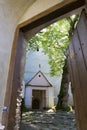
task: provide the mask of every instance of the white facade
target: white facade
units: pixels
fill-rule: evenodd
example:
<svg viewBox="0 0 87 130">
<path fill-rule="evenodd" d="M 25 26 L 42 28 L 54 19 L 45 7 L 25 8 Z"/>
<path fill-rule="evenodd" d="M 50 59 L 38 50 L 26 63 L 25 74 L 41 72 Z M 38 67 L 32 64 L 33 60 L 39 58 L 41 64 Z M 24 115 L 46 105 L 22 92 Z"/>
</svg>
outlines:
<svg viewBox="0 0 87 130">
<path fill-rule="evenodd" d="M 25 104 L 27 108 L 32 108 L 32 102 L 33 98 L 32 94 L 33 90 L 38 90 L 47 92 L 44 94 L 46 94 L 45 97 L 46 95 L 45 99 L 46 97 L 45 101 L 46 100 L 45 104 L 41 104 L 40 109 L 46 108 L 50 108 L 50 107 L 54 106 L 54 101 L 52 97 L 53 97 L 53 88 L 49 88 L 45 87 L 44 88 L 38 87 L 34 87 L 28 86 L 30 87 L 26 87 L 25 94 Z M 41 97 L 40 96 L 40 98 L 41 98 Z"/>
<path fill-rule="evenodd" d="M 51 84 L 54 87 L 48 87 L 47 89 L 46 87 L 38 87 L 38 85 L 40 86 L 41 82 L 43 83 L 44 82 L 43 79 L 42 80 L 40 80 L 40 83 L 37 85 L 38 79 L 34 79 L 37 80 L 37 82 L 36 81 L 33 81 L 33 82 L 36 82 L 34 85 L 36 85 L 37 87 L 35 87 L 33 86 L 32 88 L 31 86 L 27 86 L 25 91 L 25 103 L 27 107 L 31 107 L 32 106 L 32 92 L 33 90 L 45 90 L 46 91 L 46 102 L 47 104 L 46 104 L 46 107 L 51 107 L 57 104 L 58 101 L 58 95 L 60 90 L 60 86 L 61 86 L 61 76 L 54 76 L 52 77 L 50 76 L 50 66 L 48 62 L 48 56 L 43 53 L 42 49 L 40 49 L 39 51 L 28 51 L 26 55 L 26 65 L 25 65 L 25 74 L 24 74 L 24 81 L 25 81 L 25 85 L 28 81 L 31 81 L 32 78 L 35 76 L 38 71 L 41 71 L 47 79 Z M 68 98 L 68 104 L 73 105 L 73 97 L 72 97 L 72 93 L 71 93 L 71 86 L 69 85 L 69 90 L 68 90 L 69 98 Z M 44 86 L 46 86 L 46 83 L 44 83 Z"/>
<path fill-rule="evenodd" d="M 61 76 L 57 76 L 51 77 L 50 74 L 50 65 L 48 63 L 48 57 L 46 54 L 45 56 L 41 49 L 38 51 L 31 51 L 27 52 L 26 59 L 25 72 L 24 76 L 25 84 L 29 81 L 35 76 L 38 71 L 41 71 L 47 79 L 51 84 L 54 87 L 43 87 L 45 88 L 39 87 L 26 87 L 25 94 L 25 103 L 27 107 L 31 106 L 32 104 L 31 105 L 32 99 L 32 94 L 31 94 L 33 89 L 41 90 L 43 90 L 41 89 L 46 90 L 46 104 L 47 102 L 46 106 L 48 107 L 52 107 L 52 106 L 57 104 L 58 100 L 58 96 L 57 98 L 60 89 L 61 81 Z M 46 86 L 45 82 L 44 85 L 45 86 Z"/>
</svg>

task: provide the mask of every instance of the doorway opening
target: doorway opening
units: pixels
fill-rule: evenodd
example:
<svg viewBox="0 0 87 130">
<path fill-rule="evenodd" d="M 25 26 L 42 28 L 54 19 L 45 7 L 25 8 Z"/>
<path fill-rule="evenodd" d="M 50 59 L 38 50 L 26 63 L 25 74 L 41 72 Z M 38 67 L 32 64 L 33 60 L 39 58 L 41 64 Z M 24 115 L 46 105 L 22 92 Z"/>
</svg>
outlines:
<svg viewBox="0 0 87 130">
<path fill-rule="evenodd" d="M 33 109 L 39 109 L 40 108 L 41 100 L 43 104 L 42 98 L 41 95 L 42 95 L 42 93 L 41 90 L 36 90 L 35 89 L 32 92 L 33 97 L 31 96 L 32 97 L 32 101 L 30 100 L 32 104 L 32 107 Z M 69 84 L 66 82 L 65 86 L 66 86 L 64 90 L 64 93 L 66 93 L 67 92 L 67 85 Z M 31 83 L 31 84 L 29 84 L 31 88 L 31 85 L 32 85 L 33 87 L 37 87 L 37 84 L 35 84 L 35 81 L 34 84 Z M 65 95 L 65 97 L 64 97 L 65 99 L 63 100 L 64 102 L 63 103 L 65 103 L 65 101 L 67 101 L 67 98 L 69 98 L 67 97 L 68 95 Z M 33 65 L 35 65 L 36 66 L 36 63 L 33 63 L 30 61 L 33 67 L 32 68 L 34 69 L 34 66 Z M 41 33 L 45 32 L 45 29 L 44 29 L 40 32 Z M 50 98 L 49 98 L 51 100 L 52 99 L 54 100 L 54 97 L 52 97 L 50 96 Z M 41 67 L 43 65 L 39 64 L 39 67 L 41 69 Z M 36 49 L 37 53 L 39 52 L 39 48 L 38 51 Z M 41 78 L 41 75 L 38 76 L 39 78 Z M 30 69 L 31 72 L 31 70 L 30 67 L 28 66 L 29 69 Z M 31 91 L 29 88 L 29 92 Z M 37 47 L 37 44 L 36 44 L 36 47 Z M 52 91 L 50 91 L 50 94 Z M 54 50 L 56 52 L 56 50 Z M 29 93 L 31 95 L 31 93 Z M 56 96 L 56 98 L 58 97 Z M 43 87 L 43 86 L 40 86 Z M 68 109 L 68 108 L 65 108 Z M 55 111 L 52 111 L 55 112 Z M 58 93 L 57 94 L 58 95 Z M 28 102 L 30 102 L 28 101 Z M 66 105 L 64 104 L 64 105 Z M 52 110 L 54 110 L 52 109 Z M 55 23 L 56 24 L 56 23 Z M 52 25 L 51 26 L 52 26 Z M 61 33 L 61 32 L 60 32 Z M 63 41 L 62 41 L 63 42 Z M 51 46 L 51 45 L 50 45 Z M 57 45 L 56 45 L 57 46 Z M 61 45 L 60 45 L 61 46 Z M 49 47 L 50 48 L 50 47 Z M 56 47 L 55 47 L 56 48 Z M 32 53 L 33 54 L 33 53 Z M 51 55 L 51 54 L 50 54 Z M 37 56 L 38 57 L 38 56 Z M 42 57 L 41 57 L 42 58 Z M 40 61 L 40 60 L 39 61 Z M 46 68 L 45 68 L 46 69 Z M 62 68 L 63 69 L 63 68 Z M 66 76 L 67 77 L 67 76 Z M 58 78 L 58 77 L 57 77 Z M 31 81 L 31 80 L 30 80 Z M 38 80 L 37 80 L 38 81 Z M 58 91 L 58 90 L 57 90 Z M 38 95 L 38 96 L 37 95 Z M 49 96 L 49 95 L 48 95 Z M 28 97 L 29 98 L 29 97 Z M 28 104 L 27 104 L 28 105 Z M 54 118 L 54 117 L 53 118 Z"/>
<path fill-rule="evenodd" d="M 45 105 L 46 103 L 45 99 L 47 98 L 45 98 L 46 92 L 45 90 L 32 90 L 32 109 L 42 109 L 46 107 Z"/>
<path fill-rule="evenodd" d="M 13 114 L 14 116 L 15 114 L 14 115 L 15 112 L 14 111 L 16 110 L 12 109 L 10 116 Z M 20 29 L 22 30 L 24 34 L 26 33 L 24 31 L 27 29 L 25 28 Z M 15 92 L 16 94 L 17 93 L 17 91 L 18 88 L 16 88 Z M 14 107 L 12 105 L 12 101 L 11 103 L 11 107 Z M 11 128 L 12 128 L 14 123 L 13 123 Z M 39 26 L 38 31 L 40 28 Z M 20 71 L 17 72 L 20 73 Z M 21 79 L 19 78 L 18 76 L 19 80 Z M 31 27 L 30 30 L 31 32 Z M 31 35 L 33 35 L 32 33 Z M 20 86 L 19 84 L 18 86 Z M 17 94 L 16 95 L 17 98 Z M 49 21 L 49 23 L 50 23 L 50 22 Z M 47 22 L 47 24 L 48 24 L 48 23 Z M 29 26 L 28 25 L 28 27 L 29 27 Z M 19 49 L 19 48 L 18 47 L 18 49 Z M 16 56 L 16 58 L 17 58 L 17 57 Z M 20 64 L 19 65 L 20 67 Z M 15 68 L 15 67 L 14 66 L 14 68 Z M 39 103 L 38 102 L 38 104 L 39 104 Z M 12 114 L 12 112 L 13 112 L 13 113 Z M 9 127 L 10 127 L 10 126 L 9 125 Z"/>
<path fill-rule="evenodd" d="M 35 98 L 34 100 L 33 98 L 32 105 L 32 109 L 40 109 L 40 103 L 39 99 Z"/>
</svg>

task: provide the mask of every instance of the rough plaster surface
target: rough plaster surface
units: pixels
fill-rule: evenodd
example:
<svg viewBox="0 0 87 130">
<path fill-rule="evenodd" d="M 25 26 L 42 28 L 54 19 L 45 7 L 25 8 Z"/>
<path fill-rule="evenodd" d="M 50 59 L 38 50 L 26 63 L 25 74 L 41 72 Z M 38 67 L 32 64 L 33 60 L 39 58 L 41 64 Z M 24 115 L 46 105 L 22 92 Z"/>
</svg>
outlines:
<svg viewBox="0 0 87 130">
<path fill-rule="evenodd" d="M 30 5 L 30 9 L 29 7 L 26 12 L 21 19 L 19 23 L 20 24 L 29 19 L 35 16 L 48 9 L 53 6 L 55 6 L 55 5 L 60 3 L 61 2 L 65 0 L 43 0 L 45 1 L 40 0 L 36 0 L 32 5 L 31 7 Z"/>
<path fill-rule="evenodd" d="M 4 104 L 4 100 L 6 89 L 8 75 L 10 60 L 12 45 L 14 37 L 15 30 L 18 22 L 20 18 L 23 14 L 25 11 L 27 7 L 28 9 L 30 2 L 31 4 L 32 0 L 18 0 L 20 1 L 14 0 L 15 1 L 9 0 L 0 0 L 0 80 L 1 78 L 0 83 L 0 91 L 1 89 L 0 94 L 0 118 L 2 114 L 2 108 Z M 1 122 L 1 118 L 0 120 Z"/>
</svg>

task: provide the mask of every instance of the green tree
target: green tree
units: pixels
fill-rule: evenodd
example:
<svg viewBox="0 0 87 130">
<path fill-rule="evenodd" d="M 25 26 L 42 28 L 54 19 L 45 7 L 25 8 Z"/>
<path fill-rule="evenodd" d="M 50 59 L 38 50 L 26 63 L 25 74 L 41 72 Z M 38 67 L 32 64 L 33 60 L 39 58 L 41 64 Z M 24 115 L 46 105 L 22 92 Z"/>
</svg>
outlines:
<svg viewBox="0 0 87 130">
<path fill-rule="evenodd" d="M 60 92 L 58 96 L 59 101 L 58 99 L 57 109 L 61 109 L 65 107 L 65 104 L 63 100 L 64 98 L 64 96 L 66 96 L 68 92 L 68 81 L 67 76 L 68 74 L 66 54 L 66 51 L 68 47 L 70 40 L 71 37 L 74 29 L 78 20 L 78 15 L 73 15 L 73 16 L 66 18 L 54 23 L 47 27 L 42 30 L 33 37 L 31 38 L 33 39 L 29 40 L 27 50 L 31 49 L 33 50 L 37 50 L 38 52 L 39 48 L 43 48 L 44 53 L 48 55 L 49 59 L 50 70 L 50 74 L 53 76 L 62 74 L 62 80 L 60 90 Z M 67 83 L 67 87 L 66 85 Z"/>
<path fill-rule="evenodd" d="M 58 102 L 56 108 L 57 109 L 61 109 L 66 110 L 66 108 L 69 109 L 68 106 L 67 102 L 68 98 L 68 91 L 69 85 L 69 81 L 68 76 L 69 78 L 68 66 L 68 62 L 66 57 L 65 62 L 63 69 L 62 79 L 61 83 L 60 92 L 58 96 Z M 69 34 L 69 41 L 71 39 L 72 35 L 78 21 L 79 15 L 74 15 L 76 16 L 67 18 L 68 21 L 71 26 L 70 25 Z"/>
<path fill-rule="evenodd" d="M 50 69 L 50 73 L 52 76 L 61 74 L 63 71 L 64 62 L 66 57 L 65 55 L 67 47 L 69 43 L 69 33 L 68 33 L 70 29 L 70 25 L 67 19 L 65 19 L 67 18 L 63 19 L 53 24 L 52 24 L 44 29 L 42 30 L 33 37 L 32 37 L 31 41 L 30 39 L 28 43 L 28 47 L 27 49 L 39 50 L 37 49 L 42 48 L 43 48 L 44 53 L 48 55 L 49 59 Z"/>
</svg>

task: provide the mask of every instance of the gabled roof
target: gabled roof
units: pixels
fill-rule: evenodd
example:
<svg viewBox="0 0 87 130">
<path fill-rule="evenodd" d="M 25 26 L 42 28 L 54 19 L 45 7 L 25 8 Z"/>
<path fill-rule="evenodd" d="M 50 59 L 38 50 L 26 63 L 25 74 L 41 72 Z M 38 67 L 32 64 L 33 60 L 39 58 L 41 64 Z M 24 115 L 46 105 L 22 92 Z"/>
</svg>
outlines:
<svg viewBox="0 0 87 130">
<path fill-rule="evenodd" d="M 40 71 L 37 73 L 36 74 L 31 80 L 27 82 L 26 86 L 33 86 L 42 87 L 40 86 L 47 87 L 52 87 L 52 85 L 50 83 L 41 71 Z"/>
</svg>

